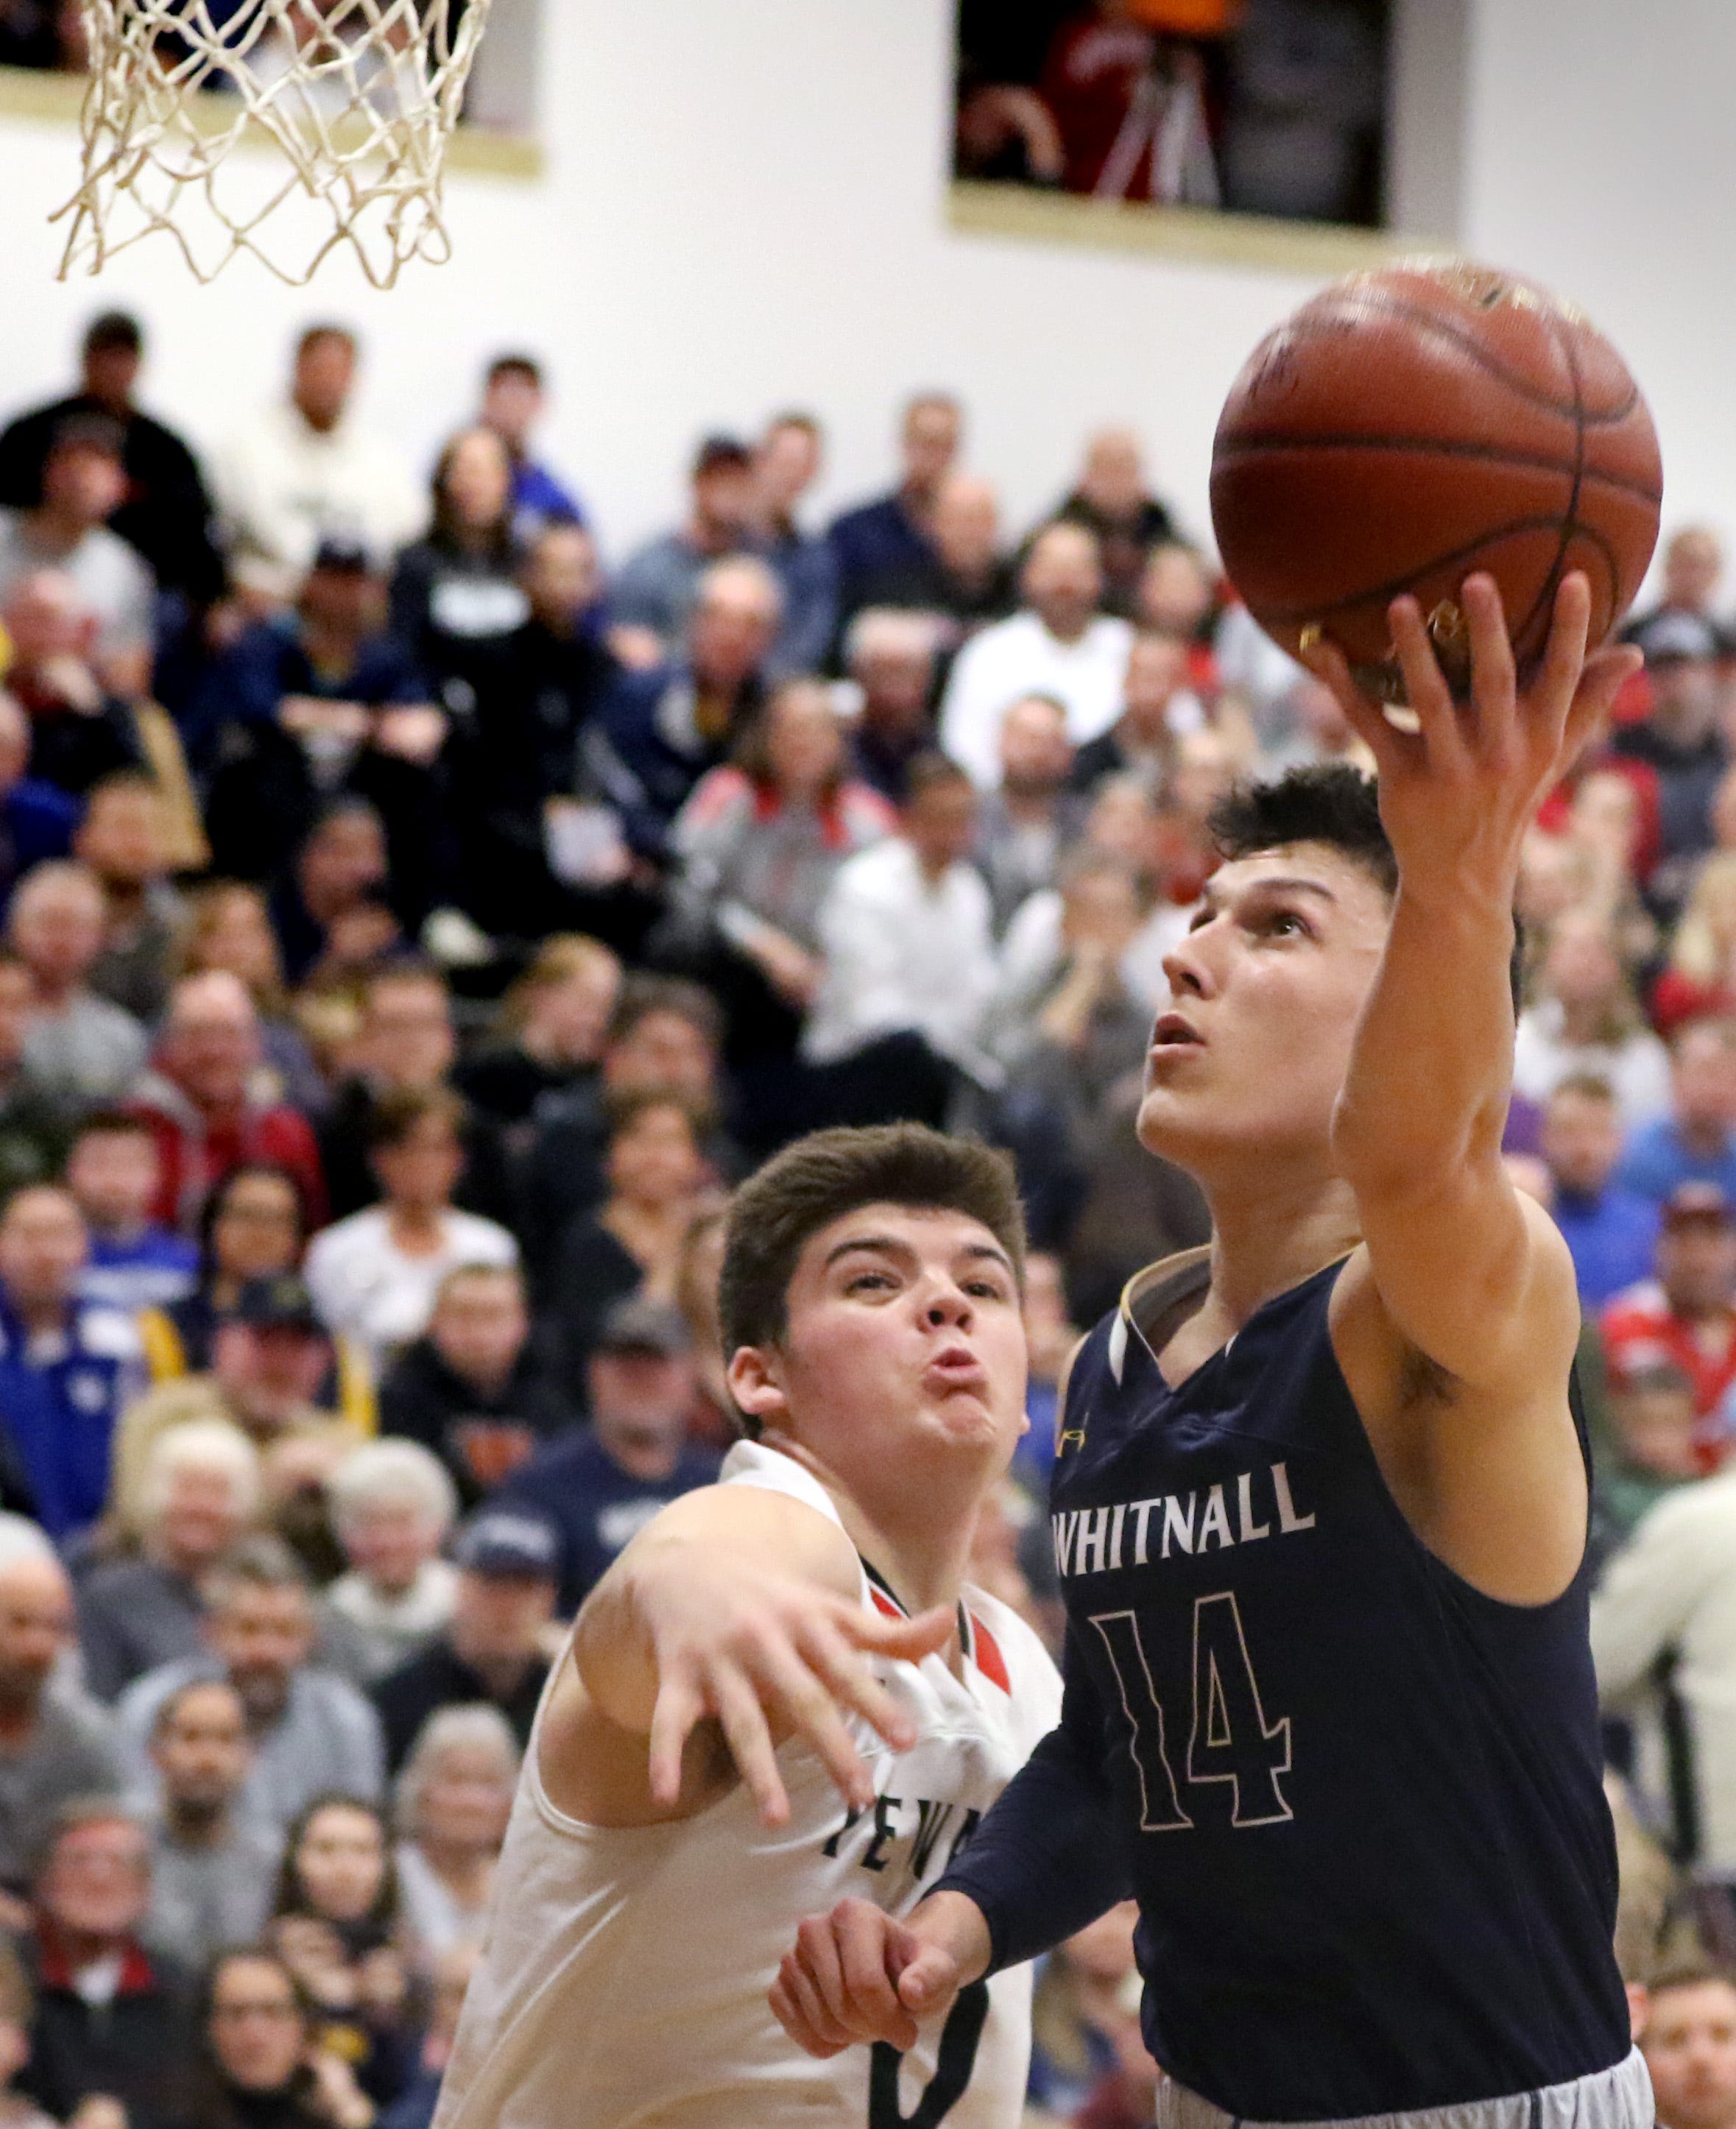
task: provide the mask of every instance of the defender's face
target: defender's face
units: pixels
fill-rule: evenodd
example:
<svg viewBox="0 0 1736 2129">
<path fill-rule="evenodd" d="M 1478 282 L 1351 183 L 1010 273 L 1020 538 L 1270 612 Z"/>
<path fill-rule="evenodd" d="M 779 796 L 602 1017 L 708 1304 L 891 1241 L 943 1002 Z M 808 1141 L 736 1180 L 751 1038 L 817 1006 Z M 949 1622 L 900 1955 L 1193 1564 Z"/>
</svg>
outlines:
<svg viewBox="0 0 1736 2129">
<path fill-rule="evenodd" d="M 1165 960 L 1171 1003 L 1159 1013 L 1147 1056 L 1137 1135 L 1145 1147 L 1203 1175 L 1252 1154 L 1277 1159 L 1327 1150 L 1334 1105 L 1347 1066 L 1357 1017 L 1377 969 L 1390 922 L 1390 907 L 1378 883 L 1350 860 L 1324 845 L 1298 844 L 1224 864 L 1209 883 L 1190 934 Z"/>
<path fill-rule="evenodd" d="M 795 1438 L 840 1476 L 904 1472 L 917 1484 L 924 1473 L 968 1468 L 990 1477 L 1004 1471 L 1025 1424 L 1026 1341 L 1014 1268 L 988 1228 L 963 1213 L 883 1204 L 866 1207 L 827 1225 L 804 1246 L 789 1287 L 788 1328 L 780 1347 L 764 1351 L 765 1380 L 751 1389 L 739 1378 L 746 1352 L 732 1365 L 732 1387 L 760 1417 L 768 1436 Z"/>
</svg>

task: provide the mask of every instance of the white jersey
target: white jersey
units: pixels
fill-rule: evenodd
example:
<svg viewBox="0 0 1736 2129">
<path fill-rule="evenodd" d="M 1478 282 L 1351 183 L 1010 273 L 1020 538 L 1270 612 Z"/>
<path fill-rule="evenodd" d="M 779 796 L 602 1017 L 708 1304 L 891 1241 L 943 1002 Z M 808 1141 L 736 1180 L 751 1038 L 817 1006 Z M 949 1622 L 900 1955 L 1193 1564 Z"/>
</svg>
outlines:
<svg viewBox="0 0 1736 2129">
<path fill-rule="evenodd" d="M 961 1679 L 939 1658 L 876 1665 L 878 1674 L 918 1730 L 913 1748 L 895 1753 L 857 1717 L 850 1725 L 875 1780 L 875 1805 L 850 1813 L 818 1758 L 799 1739 L 779 1751 L 792 1814 L 781 1829 L 764 1827 L 744 1785 L 684 1822 L 614 1831 L 575 1822 L 555 1808 L 541 1784 L 534 1734 L 504 1846 L 484 1955 L 470 1988 L 434 2129 L 889 2129 L 917 2120 L 954 2129 L 1015 2129 L 1023 2114 L 1030 2036 L 1030 1969 L 1023 1967 L 974 1986 L 906 2056 L 884 2046 L 853 2048 L 824 2063 L 801 2052 L 776 2023 L 765 1998 L 799 1919 L 853 1894 L 902 1915 L 923 1896 L 1060 1712 L 1060 1679 L 1036 1636 L 1010 1609 L 972 1588 L 961 1607 L 967 1660 Z M 730 1452 L 722 1480 L 785 1493 L 838 1521 L 825 1489 L 792 1459 L 747 1442 Z M 864 1603 L 897 1612 L 864 1570 Z"/>
</svg>

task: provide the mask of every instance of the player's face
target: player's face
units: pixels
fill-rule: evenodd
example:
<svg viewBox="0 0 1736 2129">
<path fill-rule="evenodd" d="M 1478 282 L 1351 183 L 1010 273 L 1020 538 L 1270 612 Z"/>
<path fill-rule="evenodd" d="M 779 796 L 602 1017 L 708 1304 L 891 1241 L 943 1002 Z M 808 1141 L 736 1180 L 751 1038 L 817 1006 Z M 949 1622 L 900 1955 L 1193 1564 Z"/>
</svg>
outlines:
<svg viewBox="0 0 1736 2129">
<path fill-rule="evenodd" d="M 764 1354 L 765 1382 L 754 1399 L 768 1438 L 794 1437 L 855 1491 L 884 1488 L 889 1474 L 913 1488 L 947 1471 L 996 1476 L 1005 1469 L 1025 1424 L 1026 1343 L 1014 1269 L 1002 1247 L 983 1224 L 961 1212 L 880 1204 L 865 1207 L 823 1227 L 804 1246 L 789 1289 L 787 1333 L 779 1346 Z"/>
<path fill-rule="evenodd" d="M 1225 864 L 1209 883 L 1192 930 L 1165 960 L 1171 1002 L 1159 1012 L 1147 1056 L 1137 1135 L 1147 1150 L 1175 1160 L 1206 1180 L 1244 1169 L 1252 1155 L 1268 1174 L 1273 1161 L 1326 1157 L 1333 1107 L 1346 1072 L 1357 1015 L 1373 979 L 1390 923 L 1390 907 L 1378 882 L 1343 855 L 1322 845 L 1301 844 Z"/>
</svg>

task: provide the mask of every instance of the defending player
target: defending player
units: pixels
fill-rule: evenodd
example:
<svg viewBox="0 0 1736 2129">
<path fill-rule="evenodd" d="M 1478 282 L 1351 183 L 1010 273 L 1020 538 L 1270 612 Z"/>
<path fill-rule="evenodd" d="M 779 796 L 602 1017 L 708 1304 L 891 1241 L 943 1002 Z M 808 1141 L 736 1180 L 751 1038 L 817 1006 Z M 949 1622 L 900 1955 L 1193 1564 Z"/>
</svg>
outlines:
<svg viewBox="0 0 1736 2129">
<path fill-rule="evenodd" d="M 1160 2117 L 1172 2129 L 1451 2112 L 1453 2129 L 1647 2129 L 1653 2109 L 1610 1949 L 1616 1884 L 1586 1631 L 1587 1458 L 1569 1385 L 1579 1315 L 1568 1252 L 1547 1217 L 1509 1186 L 1499 1158 L 1514 1044 L 1511 908 L 1521 841 L 1540 798 L 1576 754 L 1633 662 L 1621 650 L 1585 660 L 1589 591 L 1577 574 L 1558 593 L 1544 669 L 1521 698 L 1495 585 L 1473 576 L 1462 593 L 1474 646 L 1472 702 L 1455 710 L 1414 601 L 1390 612 L 1418 733 L 1395 731 L 1328 651 L 1319 666 L 1379 762 L 1379 801 L 1347 770 L 1304 771 L 1228 803 L 1220 822 L 1225 855 L 1191 933 L 1167 962 L 1174 1007 L 1156 1022 L 1139 1136 L 1198 1176 L 1212 1202 L 1215 1244 L 1143 1274 L 1081 1347 L 1067 1388 L 1052 1506 L 1069 1622 L 1065 1714 L 934 1896 L 904 1925 L 851 1903 L 804 1928 L 775 1998 L 789 2029 L 819 2053 L 866 2035 L 898 2041 L 966 1981 L 1066 1937 L 1129 1886 L 1138 1896 L 1146 2041 L 1167 2073 Z"/>
<path fill-rule="evenodd" d="M 1033 1633 L 1002 1604 L 961 1583 L 979 1502 L 1004 1474 L 1025 1425 L 1021 1217 L 1009 1164 L 990 1150 L 904 1126 L 819 1134 L 785 1150 L 740 1192 L 732 1213 L 721 1289 L 732 1393 L 751 1435 L 726 1461 L 723 1482 L 672 1505 L 635 1540 L 586 1603 L 538 1717 L 504 1850 L 487 1950 L 470 1993 L 437 2117 L 439 2129 L 879 2129 L 945 2119 L 949 2129 L 1011 2129 L 1021 2116 L 1030 2038 L 1027 1974 L 968 1988 L 907 2059 L 889 2046 L 817 2064 L 792 2046 L 769 2011 L 766 1993 L 799 1917 L 849 1892 L 904 1912 L 918 1900 L 1058 1714 L 1060 1681 Z"/>
</svg>

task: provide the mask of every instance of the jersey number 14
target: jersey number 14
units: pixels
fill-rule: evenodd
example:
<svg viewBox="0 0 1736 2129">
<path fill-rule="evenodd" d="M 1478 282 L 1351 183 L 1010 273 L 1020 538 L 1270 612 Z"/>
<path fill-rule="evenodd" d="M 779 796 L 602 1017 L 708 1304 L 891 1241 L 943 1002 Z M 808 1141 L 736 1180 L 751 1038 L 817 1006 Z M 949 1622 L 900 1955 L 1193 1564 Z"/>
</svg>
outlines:
<svg viewBox="0 0 1736 2129">
<path fill-rule="evenodd" d="M 1246 1828 L 1289 1820 L 1293 1815 L 1278 1781 L 1291 1765 L 1290 1719 L 1267 1718 L 1233 1591 L 1198 1597 L 1194 1607 L 1190 1722 L 1182 1765 L 1186 1785 L 1229 1784 L 1232 1826 Z M 1130 1748 L 1142 1791 L 1142 1831 L 1158 1831 L 1190 1827 L 1196 1822 L 1183 1804 L 1171 1754 L 1180 1740 L 1168 1727 L 1164 1703 L 1154 1683 L 1135 1613 L 1129 1610 L 1094 1616 L 1090 1622 L 1102 1640 L 1131 1734 Z"/>
</svg>

